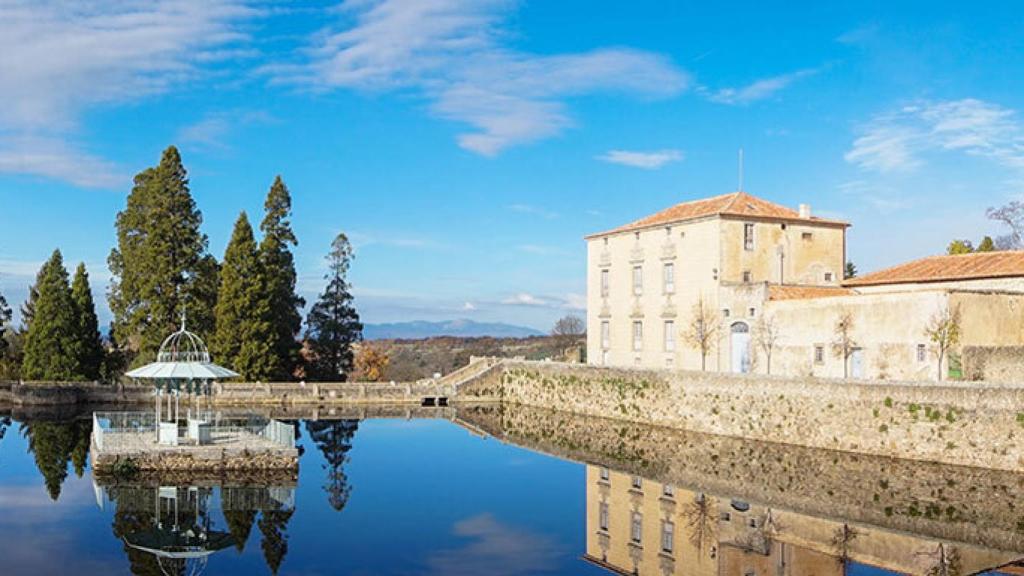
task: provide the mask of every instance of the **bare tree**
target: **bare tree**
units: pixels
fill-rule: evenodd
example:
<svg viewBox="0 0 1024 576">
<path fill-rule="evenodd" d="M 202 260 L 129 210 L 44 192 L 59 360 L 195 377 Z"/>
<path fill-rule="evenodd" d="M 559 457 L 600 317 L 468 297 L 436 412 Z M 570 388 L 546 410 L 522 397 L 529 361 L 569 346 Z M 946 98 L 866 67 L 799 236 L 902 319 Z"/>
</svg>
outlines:
<svg viewBox="0 0 1024 576">
<path fill-rule="evenodd" d="M 1018 250 L 1024 248 L 1024 204 L 1020 201 L 1013 201 L 999 208 L 989 208 L 986 212 L 989 219 L 999 222 L 1009 229 L 1009 234 L 996 238 L 996 246 L 1001 250 Z"/>
<path fill-rule="evenodd" d="M 838 562 L 844 566 L 848 564 L 850 560 L 851 547 L 853 541 L 860 536 L 860 532 L 848 524 L 844 523 L 842 527 L 836 529 L 833 535 L 832 543 Z"/>
<path fill-rule="evenodd" d="M 952 547 L 947 548 L 945 544 L 940 542 L 936 550 L 927 552 L 920 552 L 916 555 L 924 558 L 930 564 L 925 572 L 926 576 L 962 576 L 963 570 L 959 551 L 956 547 Z"/>
<path fill-rule="evenodd" d="M 717 516 L 713 504 L 702 492 L 694 496 L 694 500 L 686 505 L 682 512 L 690 532 L 690 540 L 692 545 L 700 551 L 704 549 L 705 545 L 712 546 L 717 542 Z"/>
<path fill-rule="evenodd" d="M 701 353 L 701 370 L 706 371 L 706 361 L 707 357 L 716 344 L 721 330 L 721 320 L 719 314 L 708 305 L 702 295 L 694 305 L 691 314 L 690 322 L 684 335 L 684 339 Z"/>
<path fill-rule="evenodd" d="M 959 344 L 961 332 L 960 325 L 961 316 L 959 306 L 955 306 L 951 309 L 947 306 L 942 306 L 931 318 L 925 330 L 925 334 L 934 345 L 934 353 L 937 359 L 937 377 L 939 381 L 943 380 L 943 362 L 948 352 Z"/>
<path fill-rule="evenodd" d="M 843 359 L 844 378 L 849 378 L 849 360 L 857 346 L 853 336 L 854 323 L 852 313 L 848 310 L 842 310 L 839 318 L 834 328 L 834 339 L 832 345 L 833 354 L 838 358 Z"/>
<path fill-rule="evenodd" d="M 771 375 L 771 362 L 773 353 L 780 339 L 780 330 L 773 317 L 765 315 L 761 315 L 756 321 L 754 326 L 753 335 L 754 342 L 757 348 L 764 354 L 766 362 L 766 373 Z"/>
<path fill-rule="evenodd" d="M 556 321 L 551 331 L 551 335 L 557 339 L 561 347 L 568 348 L 579 342 L 586 335 L 586 326 L 584 320 L 578 316 L 569 314 Z"/>
</svg>

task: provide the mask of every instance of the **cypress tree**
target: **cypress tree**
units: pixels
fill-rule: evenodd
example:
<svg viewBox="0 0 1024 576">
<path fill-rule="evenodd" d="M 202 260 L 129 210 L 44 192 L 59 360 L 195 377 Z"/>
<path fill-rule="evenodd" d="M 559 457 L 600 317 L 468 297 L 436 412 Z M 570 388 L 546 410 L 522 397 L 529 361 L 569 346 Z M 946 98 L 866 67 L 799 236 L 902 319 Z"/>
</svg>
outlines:
<svg viewBox="0 0 1024 576">
<path fill-rule="evenodd" d="M 306 302 L 294 292 L 297 277 L 291 248 L 297 245 L 297 240 L 291 228 L 291 199 L 289 191 L 281 177 L 277 176 L 270 189 L 264 204 L 265 214 L 260 226 L 263 237 L 259 249 L 268 306 L 272 328 L 272 361 L 271 378 L 278 380 L 292 379 L 299 363 L 301 346 L 297 340 L 302 322 L 300 311 Z"/>
<path fill-rule="evenodd" d="M 6 360 L 7 353 L 9 349 L 8 334 L 8 325 L 12 316 L 12 312 L 4 296 L 0 293 L 0 360 Z"/>
<path fill-rule="evenodd" d="M 84 379 L 84 374 L 80 363 L 78 321 L 62 256 L 58 249 L 53 254 L 40 271 L 37 287 L 38 295 L 34 305 L 34 313 L 26 335 L 21 374 L 25 380 L 56 380 L 67 381 Z"/>
<path fill-rule="evenodd" d="M 110 307 L 114 316 L 113 337 L 135 355 L 132 364 L 137 365 L 152 360 L 165 336 L 179 326 L 181 311 L 187 311 L 190 329 L 202 335 L 213 332 L 217 278 L 217 264 L 207 253 L 208 238 L 200 231 L 202 216 L 191 195 L 187 174 L 177 149 L 172 146 L 165 150 L 158 166 L 145 169 L 137 175 L 125 209 L 118 213 L 116 222 L 118 245 L 110 254 L 108 263 L 113 276 L 109 296 Z"/>
<path fill-rule="evenodd" d="M 211 349 L 217 361 L 226 364 L 249 380 L 268 380 L 272 374 L 272 333 L 265 293 L 256 241 L 246 213 L 242 212 L 236 222 L 232 236 L 225 252 L 216 307 L 216 329 L 211 344 Z"/>
<path fill-rule="evenodd" d="M 338 235 L 332 243 L 332 248 L 327 257 L 329 270 L 325 277 L 328 281 L 328 285 L 308 314 L 306 335 L 311 357 L 308 364 L 307 375 L 310 379 L 323 381 L 338 380 L 344 381 L 354 365 L 352 345 L 362 339 L 362 324 L 352 303 L 353 299 L 347 277 L 353 255 L 352 247 L 344 233 Z"/>
<path fill-rule="evenodd" d="M 100 380 L 104 359 L 104 350 L 100 337 L 97 316 L 89 282 L 88 274 L 84 263 L 80 263 L 76 270 L 71 286 L 71 292 L 76 317 L 77 331 L 77 345 L 79 356 L 79 364 L 84 377 L 89 380 Z"/>
</svg>

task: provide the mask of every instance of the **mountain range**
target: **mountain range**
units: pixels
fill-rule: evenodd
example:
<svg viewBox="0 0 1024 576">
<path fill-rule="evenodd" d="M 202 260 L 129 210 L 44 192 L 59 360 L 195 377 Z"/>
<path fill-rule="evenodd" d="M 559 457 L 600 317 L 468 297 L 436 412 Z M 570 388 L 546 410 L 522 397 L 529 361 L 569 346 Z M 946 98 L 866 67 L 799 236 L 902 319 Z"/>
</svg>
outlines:
<svg viewBox="0 0 1024 576">
<path fill-rule="evenodd" d="M 414 321 L 391 323 L 369 324 L 364 325 L 363 334 L 365 340 L 396 339 L 415 339 L 439 336 L 472 337 L 488 336 L 493 337 L 507 337 L 518 338 L 545 335 L 540 331 L 532 328 L 502 323 L 494 323 L 478 322 L 467 319 L 457 319 L 457 320 L 433 322 L 429 321 Z"/>
</svg>

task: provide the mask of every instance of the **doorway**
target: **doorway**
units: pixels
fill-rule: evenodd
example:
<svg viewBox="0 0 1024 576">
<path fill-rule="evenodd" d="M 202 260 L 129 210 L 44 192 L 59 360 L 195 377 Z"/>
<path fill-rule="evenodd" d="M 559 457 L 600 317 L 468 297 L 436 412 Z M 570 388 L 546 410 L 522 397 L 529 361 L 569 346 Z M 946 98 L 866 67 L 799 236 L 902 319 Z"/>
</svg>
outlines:
<svg viewBox="0 0 1024 576">
<path fill-rule="evenodd" d="M 730 329 L 731 355 L 731 360 L 732 372 L 737 373 L 749 373 L 751 368 L 750 331 L 749 326 L 743 322 L 737 322 L 732 324 Z"/>
</svg>

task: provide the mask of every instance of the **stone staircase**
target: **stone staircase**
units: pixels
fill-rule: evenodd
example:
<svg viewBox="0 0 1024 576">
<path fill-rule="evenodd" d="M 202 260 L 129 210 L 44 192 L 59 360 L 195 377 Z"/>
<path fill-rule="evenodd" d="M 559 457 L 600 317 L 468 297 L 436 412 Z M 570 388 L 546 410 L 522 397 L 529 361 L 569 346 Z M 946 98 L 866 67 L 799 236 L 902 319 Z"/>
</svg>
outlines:
<svg viewBox="0 0 1024 576">
<path fill-rule="evenodd" d="M 463 385 L 473 381 L 487 372 L 503 363 L 505 359 L 494 357 L 471 357 L 470 362 L 466 365 L 440 378 L 433 381 L 439 388 L 453 398 L 458 396 L 458 389 Z"/>
</svg>

